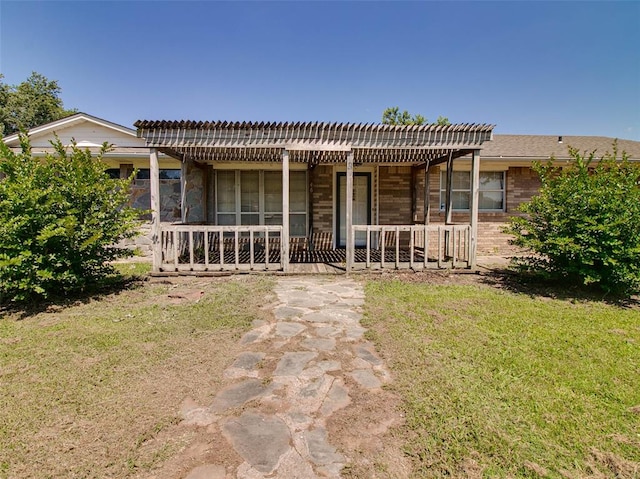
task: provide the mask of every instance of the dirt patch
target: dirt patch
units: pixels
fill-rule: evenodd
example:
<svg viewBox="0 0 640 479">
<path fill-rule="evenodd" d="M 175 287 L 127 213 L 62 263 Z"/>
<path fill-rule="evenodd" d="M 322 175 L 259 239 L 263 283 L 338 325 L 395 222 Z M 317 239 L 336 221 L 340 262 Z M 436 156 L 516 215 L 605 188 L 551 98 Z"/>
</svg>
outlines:
<svg viewBox="0 0 640 479">
<path fill-rule="evenodd" d="M 586 479 L 605 477 L 626 478 L 636 478 L 640 477 L 640 463 L 626 460 L 612 453 L 599 451 L 595 449 L 591 451 L 591 459 L 586 462 L 591 469 L 591 474 L 579 477 Z"/>
<path fill-rule="evenodd" d="M 404 422 L 399 398 L 388 390 L 381 390 L 375 393 L 363 392 L 353 381 L 349 381 L 351 404 L 345 408 L 334 413 L 327 422 L 327 429 L 332 442 L 347 456 L 348 462 L 343 471 L 343 478 L 370 478 L 401 479 L 411 477 L 411 461 L 402 451 L 402 446 L 405 440 L 401 435 L 401 427 Z"/>
</svg>

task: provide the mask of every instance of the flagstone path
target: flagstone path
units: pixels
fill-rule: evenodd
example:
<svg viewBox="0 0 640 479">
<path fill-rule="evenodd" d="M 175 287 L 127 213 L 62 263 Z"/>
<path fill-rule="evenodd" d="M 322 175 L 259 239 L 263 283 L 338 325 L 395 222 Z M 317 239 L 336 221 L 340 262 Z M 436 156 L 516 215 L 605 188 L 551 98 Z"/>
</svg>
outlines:
<svg viewBox="0 0 640 479">
<path fill-rule="evenodd" d="M 226 439 L 244 462 L 233 472 L 224 464 L 203 464 L 191 470 L 186 479 L 226 479 L 230 477 L 241 479 L 279 478 L 288 479 L 339 478 L 341 469 L 349 461 L 333 444 L 327 430 L 327 421 L 335 413 L 350 404 L 354 387 L 374 395 L 390 377 L 372 344 L 362 338 L 365 330 L 360 324 L 364 295 L 361 284 L 346 278 L 296 277 L 279 277 L 275 289 L 276 299 L 271 320 L 256 321 L 253 328 L 239 340 L 244 348 L 224 374 L 232 382 L 218 393 L 210 406 L 203 407 L 193 404 L 184 404 L 181 412 L 185 423 L 200 426 L 217 425 Z"/>
</svg>

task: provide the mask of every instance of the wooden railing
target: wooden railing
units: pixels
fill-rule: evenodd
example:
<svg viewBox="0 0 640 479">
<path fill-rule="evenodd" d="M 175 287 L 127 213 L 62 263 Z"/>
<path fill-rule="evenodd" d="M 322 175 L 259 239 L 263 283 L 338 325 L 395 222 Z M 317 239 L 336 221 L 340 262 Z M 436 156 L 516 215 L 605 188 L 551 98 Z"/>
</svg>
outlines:
<svg viewBox="0 0 640 479">
<path fill-rule="evenodd" d="M 408 269 L 419 270 L 423 269 L 468 268 L 470 264 L 470 239 L 471 225 L 353 225 L 353 235 L 361 246 L 356 246 L 352 253 L 351 264 L 353 269 Z"/>
<path fill-rule="evenodd" d="M 283 269 L 281 242 L 282 226 L 278 225 L 242 226 L 185 225 L 162 225 L 161 235 L 161 272 L 207 271 L 278 270 Z"/>
</svg>

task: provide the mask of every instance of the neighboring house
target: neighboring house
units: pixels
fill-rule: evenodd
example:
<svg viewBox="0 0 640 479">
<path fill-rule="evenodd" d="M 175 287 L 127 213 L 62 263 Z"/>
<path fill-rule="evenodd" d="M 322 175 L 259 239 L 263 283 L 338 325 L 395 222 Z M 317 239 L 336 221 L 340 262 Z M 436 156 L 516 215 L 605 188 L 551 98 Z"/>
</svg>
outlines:
<svg viewBox="0 0 640 479">
<path fill-rule="evenodd" d="M 307 123 L 263 123 L 138 121 L 134 130 L 82 113 L 30 130 L 34 154 L 51 150 L 49 142 L 56 133 L 65 145 L 73 139 L 81 146 L 97 149 L 105 140 L 115 147 L 105 158 L 113 175 L 126 176 L 135 168 L 139 170 L 132 193 L 132 205 L 145 209 L 158 209 L 159 221 L 142 244 L 156 241 L 155 270 L 176 271 L 263 269 L 302 270 L 296 265 L 329 263 L 341 268 L 434 267 L 474 267 L 476 255 L 510 254 L 514 251 L 501 229 L 510 216 L 517 214 L 517 207 L 539 191 L 539 180 L 531 168 L 532 161 L 555 157 L 558 165 L 568 160 L 568 145 L 587 152 L 596 151 L 598 157 L 612 149 L 613 138 L 580 136 L 496 135 L 488 125 L 413 126 Z M 640 141 L 618 140 L 619 152 L 626 151 L 633 161 L 640 161 Z M 478 186 L 473 209 L 472 170 L 474 155 Z M 3 139 L 10 147 L 20 146 L 17 134 Z M 158 201 L 151 201 L 150 192 L 157 177 Z M 453 170 L 447 202 L 447 169 Z M 349 189 L 353 200 L 349 207 L 344 199 Z M 289 223 L 283 226 L 283 211 L 289 211 Z M 287 176 L 290 188 L 282 188 Z"/>
<path fill-rule="evenodd" d="M 33 154 L 39 156 L 55 151 L 50 143 L 58 136 L 63 145 L 68 146 L 74 141 L 80 148 L 87 148 L 97 154 L 105 141 L 113 147 L 104 156 L 104 161 L 108 167 L 108 173 L 114 177 L 127 177 L 137 168 L 137 174 L 132 186 L 131 205 L 142 210 L 150 210 L 149 182 L 149 150 L 142 139 L 138 138 L 135 130 L 85 113 L 77 113 L 66 118 L 33 128 L 28 132 Z M 163 154 L 159 159 L 161 180 L 160 185 L 162 199 L 160 208 L 162 221 L 180 221 L 180 162 Z M 3 138 L 4 142 L 15 150 L 20 150 L 20 141 L 18 133 Z M 137 238 L 137 244 L 146 254 L 150 254 L 150 240 L 148 235 Z"/>
</svg>

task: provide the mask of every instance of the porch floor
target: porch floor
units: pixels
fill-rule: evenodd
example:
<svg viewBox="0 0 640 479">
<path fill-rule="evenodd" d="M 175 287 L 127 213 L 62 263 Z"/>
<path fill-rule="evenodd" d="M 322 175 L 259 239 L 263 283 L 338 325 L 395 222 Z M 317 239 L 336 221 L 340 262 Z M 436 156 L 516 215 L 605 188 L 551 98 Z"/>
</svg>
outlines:
<svg viewBox="0 0 640 479">
<path fill-rule="evenodd" d="M 331 264 L 344 270 L 346 262 L 346 248 L 318 250 L 303 250 L 290 252 L 290 264 Z M 355 248 L 355 263 L 366 263 L 366 248 Z M 246 250 L 238 250 L 238 264 L 250 264 L 250 252 Z M 390 263 L 396 262 L 395 248 L 387 248 L 384 252 L 384 261 Z M 400 248 L 398 262 L 410 262 L 410 252 L 408 248 Z M 371 249 L 370 254 L 370 262 L 379 263 L 382 256 L 381 250 Z M 269 256 L 269 263 L 275 264 L 280 262 L 280 250 L 271 250 Z M 254 263 L 265 263 L 265 251 L 255 250 L 254 255 Z M 224 264 L 233 264 L 235 260 L 235 253 L 231 251 L 224 251 Z M 209 255 L 209 264 L 219 264 L 220 257 L 218 251 L 211 251 Z M 422 251 L 415 250 L 414 262 L 422 262 L 424 258 Z M 204 264 L 204 257 L 196 256 L 193 261 L 197 264 Z M 188 263 L 188 257 L 181 259 L 181 263 Z"/>
</svg>

